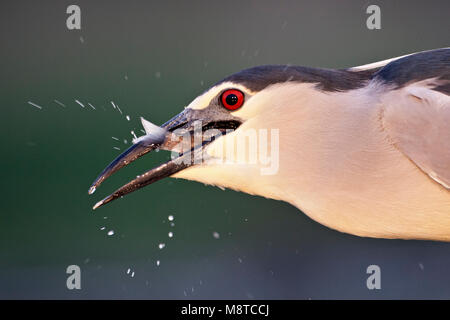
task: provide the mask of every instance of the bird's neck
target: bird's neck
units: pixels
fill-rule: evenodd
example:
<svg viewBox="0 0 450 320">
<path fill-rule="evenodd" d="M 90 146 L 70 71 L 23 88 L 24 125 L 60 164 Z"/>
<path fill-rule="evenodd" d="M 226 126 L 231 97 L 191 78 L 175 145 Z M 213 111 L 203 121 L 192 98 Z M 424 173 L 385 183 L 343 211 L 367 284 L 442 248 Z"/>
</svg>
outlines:
<svg viewBox="0 0 450 320">
<path fill-rule="evenodd" d="M 326 93 L 315 89 L 312 85 L 292 84 L 276 90 L 277 98 L 264 97 L 266 101 L 271 102 L 270 112 L 265 112 L 245 122 L 238 130 L 279 130 L 279 166 L 275 175 L 261 175 L 261 165 L 242 165 L 230 164 L 193 168 L 182 171 L 182 177 L 291 203 L 315 220 L 334 229 L 358 235 L 376 237 L 429 238 L 440 232 L 422 227 L 436 221 L 450 210 L 450 198 L 435 188 L 441 188 L 434 184 L 390 142 L 380 122 L 383 107 L 378 98 L 379 94 L 376 88 L 366 88 L 345 92 Z M 222 138 L 228 141 L 236 138 L 238 131 Z M 217 154 L 218 144 L 209 149 L 211 155 Z M 435 212 L 431 216 L 424 212 Z"/>
</svg>

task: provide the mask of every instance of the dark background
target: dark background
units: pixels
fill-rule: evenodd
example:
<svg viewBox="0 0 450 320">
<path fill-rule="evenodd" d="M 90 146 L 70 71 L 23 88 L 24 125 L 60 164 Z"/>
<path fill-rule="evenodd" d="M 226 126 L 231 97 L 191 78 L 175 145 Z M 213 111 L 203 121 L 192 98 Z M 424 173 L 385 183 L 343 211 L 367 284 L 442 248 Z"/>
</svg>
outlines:
<svg viewBox="0 0 450 320">
<path fill-rule="evenodd" d="M 92 197 L 87 194 L 89 185 L 106 164 L 127 147 L 123 140 L 131 140 L 130 130 L 140 131 L 139 115 L 159 125 L 183 109 L 195 97 L 221 78 L 247 67 L 264 64 L 286 64 L 338 68 L 360 65 L 405 54 L 449 45 L 450 1 L 91 1 L 2 1 L 0 5 L 1 76 L 0 81 L 1 130 L 0 273 L 0 298 L 217 298 L 255 299 L 384 298 L 450 298 L 450 244 L 436 242 L 369 239 L 343 234 L 319 225 L 288 204 L 182 180 L 166 179 L 93 212 L 92 205 L 119 186 L 168 157 L 168 153 L 161 152 L 146 156 L 109 179 Z M 382 29 L 373 31 L 366 29 L 366 8 L 370 3 L 381 6 Z M 366 287 L 366 267 L 372 264 L 381 266 L 382 290 L 369 291 Z M 82 290 L 66 289 L 66 267 L 72 264 L 80 265 L 82 273 Z M 81 6 L 81 30 L 66 29 L 66 8 L 70 3 Z M 112 108 L 111 101 L 119 105 L 123 114 Z M 168 215 L 173 215 L 175 226 L 170 226 Z M 166 243 L 165 249 L 158 249 L 158 243 Z M 174 238 L 168 239 L 168 231 L 174 232 Z M 54 98 L 63 103 L 65 108 L 55 103 Z M 115 230 L 113 237 L 106 234 L 109 230 Z M 30 105 L 28 101 L 38 104 L 42 109 Z"/>
</svg>

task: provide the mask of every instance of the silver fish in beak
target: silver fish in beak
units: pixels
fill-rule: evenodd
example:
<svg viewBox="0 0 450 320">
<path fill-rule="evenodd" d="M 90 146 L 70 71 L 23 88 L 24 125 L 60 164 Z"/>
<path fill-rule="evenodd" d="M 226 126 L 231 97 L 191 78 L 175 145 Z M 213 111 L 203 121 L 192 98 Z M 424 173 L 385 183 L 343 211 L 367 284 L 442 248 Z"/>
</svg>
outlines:
<svg viewBox="0 0 450 320">
<path fill-rule="evenodd" d="M 127 194 L 137 190 L 164 178 L 172 175 L 186 168 L 199 163 L 198 159 L 202 157 L 203 146 L 213 141 L 213 137 L 200 137 L 200 140 L 195 139 L 195 127 L 199 122 L 201 127 L 200 134 L 210 129 L 218 129 L 222 134 L 226 134 L 227 130 L 234 130 L 241 124 L 240 120 L 230 115 L 225 116 L 222 114 L 213 113 L 206 111 L 187 109 L 159 127 L 142 118 L 140 119 L 147 134 L 134 140 L 133 145 L 111 162 L 100 174 L 94 181 L 89 189 L 88 193 L 93 194 L 103 181 L 125 166 L 153 150 L 158 149 L 177 151 L 177 146 L 181 143 L 188 143 L 190 148 L 183 148 L 183 150 L 189 150 L 179 154 L 179 156 L 164 163 L 140 175 L 105 198 L 94 205 L 94 210 L 101 206 Z M 190 141 L 182 141 L 184 136 L 184 131 L 189 133 Z"/>
</svg>

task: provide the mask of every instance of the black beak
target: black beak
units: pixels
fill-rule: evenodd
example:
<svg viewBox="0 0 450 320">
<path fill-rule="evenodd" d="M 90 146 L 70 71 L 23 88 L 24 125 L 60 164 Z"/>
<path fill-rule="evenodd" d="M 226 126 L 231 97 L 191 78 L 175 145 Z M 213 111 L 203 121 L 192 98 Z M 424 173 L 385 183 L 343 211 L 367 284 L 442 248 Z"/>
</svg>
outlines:
<svg viewBox="0 0 450 320">
<path fill-rule="evenodd" d="M 203 132 L 209 129 L 219 129 L 224 135 L 229 130 L 235 130 L 241 123 L 239 119 L 233 117 L 227 116 L 225 120 L 214 119 L 206 120 L 202 118 L 202 112 L 187 109 L 158 128 L 158 134 L 150 134 L 136 140 L 133 145 L 111 162 L 101 173 L 93 183 L 89 189 L 89 194 L 93 194 L 103 181 L 120 169 L 149 152 L 158 148 L 166 150 L 173 150 L 175 146 L 181 142 L 182 138 L 179 132 L 194 133 L 194 123 L 199 120 L 201 124 L 201 131 Z M 199 145 L 194 145 L 194 138 L 190 143 L 189 151 L 179 155 L 180 156 L 160 165 L 146 172 L 123 186 L 105 198 L 94 205 L 93 210 L 120 197 L 144 187 L 166 177 L 170 176 L 186 168 L 199 163 L 194 161 L 197 156 L 201 154 L 203 146 L 213 140 L 209 137 L 207 141 L 203 142 Z"/>
</svg>

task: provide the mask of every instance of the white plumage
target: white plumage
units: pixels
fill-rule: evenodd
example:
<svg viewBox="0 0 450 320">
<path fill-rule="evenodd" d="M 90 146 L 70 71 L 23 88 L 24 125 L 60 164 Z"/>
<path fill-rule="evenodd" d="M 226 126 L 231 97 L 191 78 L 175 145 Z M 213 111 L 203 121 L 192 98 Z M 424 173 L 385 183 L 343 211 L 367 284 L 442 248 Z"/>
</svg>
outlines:
<svg viewBox="0 0 450 320">
<path fill-rule="evenodd" d="M 356 235 L 387 238 L 450 240 L 450 76 L 450 49 L 440 49 L 387 60 L 382 62 L 340 71 L 295 67 L 269 66 L 246 70 L 230 77 L 212 87 L 193 101 L 182 114 L 168 122 L 165 126 L 170 131 L 171 127 L 185 121 L 186 125 L 197 119 L 217 121 L 222 119 L 241 123 L 235 131 L 222 136 L 206 146 L 204 152 L 211 158 L 225 160 L 214 163 L 210 162 L 174 169 L 165 175 L 202 182 L 288 202 L 297 207 L 313 219 L 331 228 Z M 277 174 L 261 175 L 261 163 L 244 163 L 236 161 L 236 153 L 230 155 L 223 151 L 224 146 L 234 146 L 237 139 L 249 130 L 279 130 L 279 164 Z M 221 112 L 219 98 L 224 91 L 231 88 L 242 91 L 246 98 L 242 107 L 232 112 Z M 101 202 L 101 205 L 154 181 L 153 177 L 170 164 L 154 169 L 146 180 L 132 182 Z"/>
<path fill-rule="evenodd" d="M 313 219 L 334 229 L 362 236 L 390 238 L 450 240 L 450 194 L 447 189 L 450 184 L 450 95 L 431 89 L 447 81 L 433 78 L 411 83 L 400 88 L 384 84 L 377 79 L 370 81 L 362 88 L 341 92 L 322 92 L 312 84 L 291 82 L 275 84 L 255 94 L 236 115 L 247 120 L 234 133 L 220 138 L 228 140 L 248 128 L 280 128 L 280 169 L 277 175 L 265 176 L 259 175 L 257 165 L 248 166 L 227 164 L 198 166 L 179 171 L 175 176 L 230 188 L 248 193 L 286 201 L 298 207 Z M 210 155 L 222 154 L 215 149 L 221 143 L 215 142 L 207 147 Z M 211 90 L 222 90 L 213 87 L 207 94 L 212 95 Z"/>
</svg>

